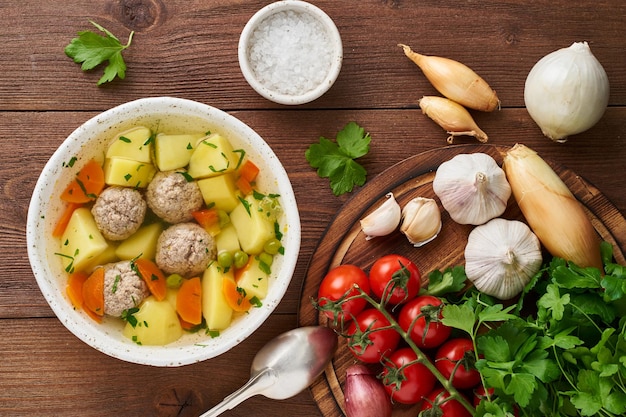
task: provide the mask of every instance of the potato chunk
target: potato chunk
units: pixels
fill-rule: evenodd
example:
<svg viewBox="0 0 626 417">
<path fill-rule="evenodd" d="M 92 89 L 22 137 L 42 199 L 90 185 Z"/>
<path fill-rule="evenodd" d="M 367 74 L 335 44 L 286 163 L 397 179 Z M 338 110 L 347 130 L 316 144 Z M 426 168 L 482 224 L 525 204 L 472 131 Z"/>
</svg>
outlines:
<svg viewBox="0 0 626 417">
<path fill-rule="evenodd" d="M 188 173 L 191 177 L 197 179 L 210 177 L 231 172 L 235 169 L 240 156 L 233 151 L 232 146 L 228 140 L 219 134 L 213 134 L 206 137 L 199 142 L 191 157 L 189 162 Z"/>
<path fill-rule="evenodd" d="M 149 183 L 156 172 L 156 168 L 151 164 L 118 157 L 113 157 L 105 160 L 104 170 L 105 176 L 105 183 L 108 185 L 114 185 L 137 188 L 145 188 Z"/>
<path fill-rule="evenodd" d="M 199 139 L 205 136 L 201 134 L 170 134 L 158 133 L 155 139 L 155 159 L 157 167 L 162 171 L 168 171 L 186 167 L 189 163 L 192 154 Z"/>
<path fill-rule="evenodd" d="M 229 213 L 236 207 L 239 201 L 237 190 L 232 174 L 225 174 L 199 180 L 197 182 L 206 205 L 215 207 L 217 209 L 223 210 Z"/>
<path fill-rule="evenodd" d="M 82 206 L 74 211 L 64 232 L 61 238 L 61 248 L 59 252 L 62 256 L 63 268 L 69 272 L 74 271 L 82 271 L 89 265 L 92 260 L 100 255 L 108 249 L 109 245 L 101 234 L 89 209 Z"/>
<path fill-rule="evenodd" d="M 149 128 L 139 126 L 118 134 L 107 150 L 106 158 L 122 158 L 132 160 L 143 163 L 151 163 L 151 132 Z"/>
<path fill-rule="evenodd" d="M 237 286 L 245 291 L 245 293 L 249 298 L 256 297 L 260 300 L 266 297 L 268 289 L 268 275 L 260 265 L 260 262 L 257 257 L 251 257 L 245 267 L 237 271 L 236 278 Z"/>
<path fill-rule="evenodd" d="M 226 300 L 222 289 L 224 276 L 234 280 L 232 270 L 226 273 L 220 268 L 216 262 L 212 262 L 204 272 L 202 280 L 202 311 L 209 330 L 221 330 L 227 328 L 230 324 L 232 320 L 233 311 Z"/>
<path fill-rule="evenodd" d="M 252 196 L 247 196 L 244 200 L 239 202 L 237 206 L 230 214 L 231 222 L 235 228 L 237 233 L 241 248 L 246 252 L 253 255 L 261 253 L 264 245 L 268 240 L 274 237 L 274 230 L 273 223 L 268 220 L 267 212 L 262 209 L 256 199 Z"/>
<path fill-rule="evenodd" d="M 157 241 L 164 227 L 161 223 L 153 223 L 141 227 L 140 229 L 131 236 L 119 244 L 115 252 L 119 259 L 128 260 L 138 257 L 142 257 L 151 260 L 155 258 Z"/>
<path fill-rule="evenodd" d="M 145 345 L 165 345 L 175 341 L 181 337 L 183 333 L 181 325 L 175 310 L 167 299 L 158 302 L 152 295 L 144 300 L 139 309 L 134 315 L 136 322 L 134 326 L 130 321 L 126 323 L 123 333 L 126 337 L 138 344 Z"/>
</svg>

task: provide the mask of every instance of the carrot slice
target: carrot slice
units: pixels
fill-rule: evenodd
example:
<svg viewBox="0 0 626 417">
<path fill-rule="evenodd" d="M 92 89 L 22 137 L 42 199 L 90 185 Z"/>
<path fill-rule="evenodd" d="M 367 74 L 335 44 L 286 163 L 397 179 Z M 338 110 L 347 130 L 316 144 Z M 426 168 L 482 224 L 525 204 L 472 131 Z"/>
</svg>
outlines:
<svg viewBox="0 0 626 417">
<path fill-rule="evenodd" d="M 184 320 L 179 316 L 179 321 L 182 329 L 188 331 L 192 331 L 197 325 L 187 322 Z"/>
<path fill-rule="evenodd" d="M 153 261 L 143 258 L 139 258 L 133 261 L 138 273 L 147 285 L 150 292 L 159 302 L 165 299 L 167 291 L 166 277 Z"/>
<path fill-rule="evenodd" d="M 102 316 L 100 316 L 88 309 L 84 309 L 83 311 L 92 319 L 98 323 L 102 323 Z"/>
<path fill-rule="evenodd" d="M 217 210 L 213 208 L 209 208 L 192 212 L 192 214 L 197 223 L 204 228 L 207 232 L 213 236 L 217 235 L 221 230 L 219 222 L 220 222 L 219 214 Z"/>
<path fill-rule="evenodd" d="M 102 166 L 95 160 L 90 160 L 78 173 L 73 181 L 71 181 L 61 195 L 60 198 L 64 201 L 72 203 L 87 203 L 96 199 L 104 187 L 105 183 L 104 178 L 104 172 Z"/>
<path fill-rule="evenodd" d="M 87 279 L 89 277 L 87 273 L 80 271 L 82 272 L 75 272 L 69 275 L 68 281 L 66 289 L 67 294 L 74 308 L 79 310 L 83 308 L 83 287 L 84 283 Z"/>
<path fill-rule="evenodd" d="M 82 292 L 83 304 L 86 309 L 99 316 L 104 316 L 104 268 L 97 268 L 84 282 L 82 286 Z"/>
<path fill-rule="evenodd" d="M 62 215 L 58 221 L 52 233 L 53 237 L 61 237 L 65 231 L 68 224 L 74 211 L 78 208 L 82 206 L 82 204 L 76 203 L 69 203 L 66 208 Z"/>
<path fill-rule="evenodd" d="M 199 277 L 194 277 L 184 281 L 178 291 L 176 301 L 176 311 L 182 320 L 193 325 L 199 325 L 202 321 L 202 294 L 201 281 Z"/>
<path fill-rule="evenodd" d="M 235 311 L 241 312 L 248 311 L 252 306 L 249 299 L 247 298 L 244 290 L 238 287 L 234 279 L 226 277 L 223 278 L 222 290 L 228 305 Z"/>
<path fill-rule="evenodd" d="M 253 190 L 253 188 L 250 182 L 243 177 L 239 177 L 236 181 L 235 183 L 238 189 L 245 195 L 249 195 Z"/>
<path fill-rule="evenodd" d="M 239 169 L 239 176 L 243 178 L 249 182 L 249 183 L 253 182 L 256 178 L 260 170 L 251 160 L 247 159 L 242 165 Z"/>
</svg>

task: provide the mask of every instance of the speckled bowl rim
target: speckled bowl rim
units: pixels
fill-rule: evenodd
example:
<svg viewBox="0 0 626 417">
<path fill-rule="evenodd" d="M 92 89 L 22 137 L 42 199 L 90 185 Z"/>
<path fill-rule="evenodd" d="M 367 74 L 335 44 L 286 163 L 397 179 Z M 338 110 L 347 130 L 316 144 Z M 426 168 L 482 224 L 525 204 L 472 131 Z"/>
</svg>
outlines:
<svg viewBox="0 0 626 417">
<path fill-rule="evenodd" d="M 333 20 L 320 8 L 302 0 L 284 0 L 271 3 L 257 11 L 246 24 L 240 36 L 238 47 L 238 58 L 241 71 L 248 84 L 259 94 L 269 100 L 280 104 L 291 105 L 299 105 L 313 101 L 320 97 L 330 89 L 338 77 L 342 66 L 343 56 L 343 47 L 340 34 Z M 249 40 L 257 25 L 276 12 L 292 10 L 309 14 L 316 18 L 327 30 L 334 49 L 333 59 L 329 72 L 322 83 L 317 87 L 299 96 L 287 95 L 269 89 L 259 82 L 255 76 L 248 59 Z"/>
<path fill-rule="evenodd" d="M 269 145 L 251 128 L 236 118 L 214 107 L 190 100 L 170 97 L 150 97 L 136 100 L 117 106 L 90 119 L 71 133 L 50 158 L 37 181 L 29 206 L 26 232 L 29 260 L 40 290 L 53 311 L 65 327 L 86 344 L 110 356 L 132 363 L 156 366 L 181 366 L 216 357 L 240 343 L 262 325 L 278 305 L 288 288 L 297 262 L 301 239 L 300 220 L 294 193 L 285 169 Z M 190 123 L 224 134 L 237 146 L 242 145 L 261 169 L 261 182 L 280 194 L 284 215 L 279 224 L 287 226 L 282 241 L 285 251 L 284 256 L 277 257 L 273 265 L 268 295 L 263 301 L 263 305 L 240 317 L 218 337 L 212 338 L 204 333 L 186 334 L 178 341 L 164 346 L 139 346 L 123 336 L 121 319 L 106 320 L 101 324 L 96 323 L 82 311 L 74 310 L 66 294 L 65 285 L 67 278 L 58 255 L 58 241 L 51 236 L 52 228 L 62 209 L 59 194 L 81 165 L 92 157 L 103 158 L 105 148 L 112 138 L 112 132 L 119 132 L 139 123 L 167 126 L 175 130 L 185 128 Z M 77 156 L 74 168 L 67 168 L 67 162 Z"/>
</svg>

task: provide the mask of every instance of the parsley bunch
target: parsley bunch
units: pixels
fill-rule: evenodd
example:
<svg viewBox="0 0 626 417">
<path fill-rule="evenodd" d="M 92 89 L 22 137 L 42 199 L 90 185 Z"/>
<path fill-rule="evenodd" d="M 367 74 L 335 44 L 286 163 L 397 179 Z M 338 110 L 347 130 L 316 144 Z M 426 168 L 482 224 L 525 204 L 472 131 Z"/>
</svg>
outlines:
<svg viewBox="0 0 626 417">
<path fill-rule="evenodd" d="M 311 145 L 305 153 L 305 157 L 312 167 L 317 169 L 318 177 L 330 179 L 330 187 L 336 196 L 352 191 L 355 185 L 361 186 L 365 183 L 367 173 L 364 167 L 354 160 L 369 153 L 371 137 L 356 122 L 349 122 L 337 135 L 336 142 L 320 136 L 319 142 Z"/>
<path fill-rule="evenodd" d="M 443 324 L 468 332 L 474 343 L 478 356 L 476 365 L 486 386 L 495 388 L 491 401 L 482 401 L 477 409 L 477 416 L 507 416 L 511 415 L 530 416 L 620 416 L 626 414 L 626 318 L 621 310 L 626 304 L 626 268 L 612 262 L 612 247 L 604 241 L 602 247 L 605 275 L 596 268 L 582 268 L 555 257 L 530 281 L 517 304 L 506 307 L 474 289 L 469 291 L 459 303 L 447 305 L 443 311 Z"/>
<path fill-rule="evenodd" d="M 126 45 L 122 45 L 118 38 L 109 31 L 97 23 L 90 21 L 96 28 L 103 32 L 106 36 L 102 36 L 90 31 L 84 31 L 78 32 L 78 37 L 73 39 L 65 48 L 65 52 L 67 56 L 73 59 L 75 63 L 82 63 L 81 68 L 84 72 L 93 69 L 108 60 L 108 65 L 104 68 L 104 73 L 96 85 L 100 85 L 113 80 L 116 76 L 121 79 L 125 79 L 126 65 L 121 52 L 130 46 L 134 32 L 131 32 Z"/>
</svg>

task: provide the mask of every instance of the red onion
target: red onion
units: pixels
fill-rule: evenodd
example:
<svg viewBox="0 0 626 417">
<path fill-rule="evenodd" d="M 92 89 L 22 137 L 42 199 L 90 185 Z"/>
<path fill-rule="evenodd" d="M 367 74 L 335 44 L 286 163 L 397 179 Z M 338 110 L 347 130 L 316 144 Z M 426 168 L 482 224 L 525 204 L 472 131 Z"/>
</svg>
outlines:
<svg viewBox="0 0 626 417">
<path fill-rule="evenodd" d="M 344 392 L 345 400 L 345 409 L 347 417 L 391 417 L 392 413 L 391 401 L 385 390 L 381 381 L 376 378 L 366 366 L 359 364 L 355 364 L 348 368 L 346 374 L 346 380 Z"/>
</svg>

